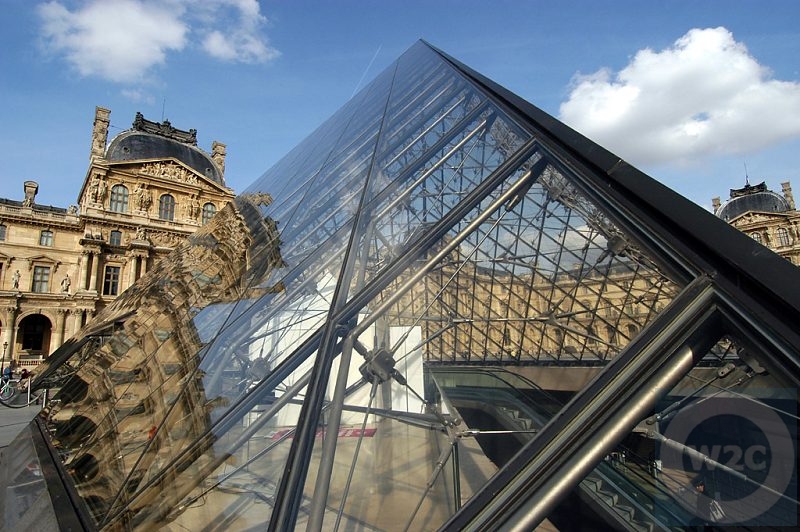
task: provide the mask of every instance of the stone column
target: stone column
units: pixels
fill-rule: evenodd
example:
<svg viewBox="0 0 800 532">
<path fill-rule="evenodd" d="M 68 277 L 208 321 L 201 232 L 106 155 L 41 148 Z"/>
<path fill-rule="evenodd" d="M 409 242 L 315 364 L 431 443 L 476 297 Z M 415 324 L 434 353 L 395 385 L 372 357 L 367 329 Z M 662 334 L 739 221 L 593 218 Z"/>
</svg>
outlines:
<svg viewBox="0 0 800 532">
<path fill-rule="evenodd" d="M 82 326 L 82 322 L 83 310 L 81 309 L 72 309 L 71 313 L 73 317 L 72 336 L 76 335 L 80 330 Z"/>
<path fill-rule="evenodd" d="M 13 358 L 15 337 L 14 333 L 17 327 L 16 320 L 18 309 L 15 307 L 6 307 L 6 318 L 3 339 L 3 343 L 7 343 L 7 346 L 3 361 L 7 365 Z"/>
<path fill-rule="evenodd" d="M 99 262 L 99 253 L 91 252 L 92 258 L 92 263 L 91 276 L 89 280 L 89 291 L 97 291 L 97 281 Z"/>
<path fill-rule="evenodd" d="M 56 321 L 51 343 L 50 344 L 50 350 L 49 354 L 51 354 L 59 347 L 63 344 L 64 335 L 65 317 L 67 310 L 65 309 L 57 309 Z"/>
<path fill-rule="evenodd" d="M 88 251 L 83 251 L 81 258 L 80 270 L 78 283 L 80 290 L 86 290 L 88 287 L 88 281 L 87 277 L 88 273 L 88 264 L 90 255 Z"/>
<path fill-rule="evenodd" d="M 129 258 L 128 265 L 129 270 L 128 273 L 128 278 L 127 287 L 130 287 L 136 281 L 139 264 L 139 257 L 135 255 Z"/>
</svg>

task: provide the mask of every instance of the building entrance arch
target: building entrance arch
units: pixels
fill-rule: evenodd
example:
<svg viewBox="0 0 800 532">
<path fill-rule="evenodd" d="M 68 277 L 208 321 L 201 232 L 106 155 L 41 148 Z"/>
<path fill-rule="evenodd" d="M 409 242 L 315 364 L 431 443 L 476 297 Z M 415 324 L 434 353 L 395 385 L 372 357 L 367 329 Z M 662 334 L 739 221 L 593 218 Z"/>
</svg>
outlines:
<svg viewBox="0 0 800 532">
<path fill-rule="evenodd" d="M 41 314 L 33 314 L 25 317 L 19 322 L 18 331 L 18 344 L 21 349 L 19 355 L 24 354 L 46 356 L 49 352 L 50 342 L 52 330 L 52 324 L 48 317 Z"/>
</svg>

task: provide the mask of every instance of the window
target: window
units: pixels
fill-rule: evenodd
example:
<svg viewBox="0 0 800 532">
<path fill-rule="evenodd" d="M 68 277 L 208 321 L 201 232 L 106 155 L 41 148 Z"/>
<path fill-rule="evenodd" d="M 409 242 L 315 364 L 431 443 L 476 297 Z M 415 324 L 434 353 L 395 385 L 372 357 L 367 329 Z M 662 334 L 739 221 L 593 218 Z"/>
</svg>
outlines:
<svg viewBox="0 0 800 532">
<path fill-rule="evenodd" d="M 162 195 L 159 201 L 159 218 L 166 220 L 172 221 L 174 219 L 175 201 L 174 197 L 168 194 L 164 194 L 166 195 Z"/>
<path fill-rule="evenodd" d="M 110 233 L 109 244 L 113 246 L 122 246 L 122 235 L 121 231 L 113 230 Z"/>
<path fill-rule="evenodd" d="M 781 227 L 777 229 L 777 234 L 779 246 L 789 246 L 790 244 L 789 234 L 786 228 Z"/>
<path fill-rule="evenodd" d="M 760 234 L 756 232 L 755 232 L 751 234 L 751 237 L 756 241 L 760 243 L 762 243 L 762 239 Z"/>
<path fill-rule="evenodd" d="M 7 229 L 5 225 L 1 224 L 0 225 L 0 241 L 5 241 L 6 239 L 6 235 Z"/>
<path fill-rule="evenodd" d="M 204 204 L 202 212 L 202 226 L 209 222 L 214 215 L 216 211 L 216 206 L 212 203 L 208 203 Z"/>
<path fill-rule="evenodd" d="M 106 266 L 105 271 L 103 290 L 103 295 L 109 295 L 114 296 L 118 295 L 119 290 L 120 266 Z"/>
<path fill-rule="evenodd" d="M 128 200 L 129 194 L 128 189 L 123 185 L 119 184 L 112 187 L 111 192 L 109 208 L 111 211 L 123 213 L 128 212 Z"/>
<path fill-rule="evenodd" d="M 50 267 L 46 266 L 34 266 L 34 272 L 31 292 L 44 293 L 49 292 Z"/>
<path fill-rule="evenodd" d="M 53 232 L 49 230 L 43 230 L 40 234 L 39 244 L 42 246 L 53 246 Z"/>
</svg>

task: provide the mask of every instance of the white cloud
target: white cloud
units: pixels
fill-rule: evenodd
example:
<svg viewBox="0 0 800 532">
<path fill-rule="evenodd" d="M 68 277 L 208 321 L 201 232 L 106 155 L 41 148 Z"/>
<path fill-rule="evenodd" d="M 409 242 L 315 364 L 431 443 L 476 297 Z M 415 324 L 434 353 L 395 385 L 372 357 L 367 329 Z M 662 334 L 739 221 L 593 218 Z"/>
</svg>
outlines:
<svg viewBox="0 0 800 532">
<path fill-rule="evenodd" d="M 116 82 L 140 81 L 151 67 L 165 63 L 167 51 L 183 49 L 186 43 L 187 26 L 179 19 L 180 12 L 135 0 L 109 0 L 87 3 L 83 8 L 72 12 L 58 2 L 49 2 L 39 6 L 39 13 L 43 23 L 43 36 L 53 50 L 64 53 L 68 62 L 84 76 L 96 76 Z"/>
<path fill-rule="evenodd" d="M 268 19 L 261 14 L 258 1 L 251 0 L 90 0 L 71 10 L 66 1 L 54 0 L 37 6 L 42 26 L 42 36 L 49 49 L 64 56 L 68 63 L 83 76 L 93 76 L 120 83 L 140 82 L 146 79 L 152 68 L 166 63 L 170 53 L 183 51 L 197 41 L 196 46 L 216 59 L 233 62 L 260 63 L 276 58 L 280 53 L 270 46 L 263 31 Z"/>
<path fill-rule="evenodd" d="M 570 95 L 560 108 L 560 117 L 569 125 L 633 163 L 638 165 L 662 163 L 694 163 L 712 155 L 748 153 L 800 135 L 800 83 L 772 79 L 770 71 L 758 63 L 726 28 L 692 29 L 668 48 L 659 52 L 648 49 L 638 51 L 627 66 L 615 74 L 607 68 L 586 76 L 576 76 Z"/>
<path fill-rule="evenodd" d="M 121 92 L 122 96 L 131 101 L 137 103 L 144 103 L 152 106 L 155 102 L 155 98 L 150 94 L 145 92 L 139 88 L 122 89 Z"/>
<path fill-rule="evenodd" d="M 203 47 L 208 54 L 222 61 L 250 63 L 262 63 L 277 57 L 280 53 L 252 34 L 245 31 L 237 31 L 227 36 L 217 30 L 212 30 L 204 40 Z"/>
<path fill-rule="evenodd" d="M 261 28 L 267 23 L 267 19 L 261 14 L 259 5 L 256 0 L 211 0 L 212 8 L 216 5 L 219 13 L 227 11 L 226 7 L 231 6 L 238 15 L 228 31 L 224 33 L 218 29 L 209 28 L 202 44 L 205 51 L 211 56 L 224 61 L 250 63 L 264 63 L 281 55 L 277 50 L 269 46 L 268 41 L 261 34 Z"/>
</svg>

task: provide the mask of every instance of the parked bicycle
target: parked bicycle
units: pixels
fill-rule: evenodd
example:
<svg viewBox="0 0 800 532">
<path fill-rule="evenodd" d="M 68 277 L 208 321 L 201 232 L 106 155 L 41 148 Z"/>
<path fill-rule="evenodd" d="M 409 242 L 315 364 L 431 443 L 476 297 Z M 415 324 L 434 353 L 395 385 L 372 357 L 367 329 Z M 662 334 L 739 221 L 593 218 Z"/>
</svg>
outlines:
<svg viewBox="0 0 800 532">
<path fill-rule="evenodd" d="M 2 387 L 0 387 L 0 400 L 7 401 L 11 400 L 20 388 L 21 379 L 15 379 L 3 379 Z"/>
</svg>

